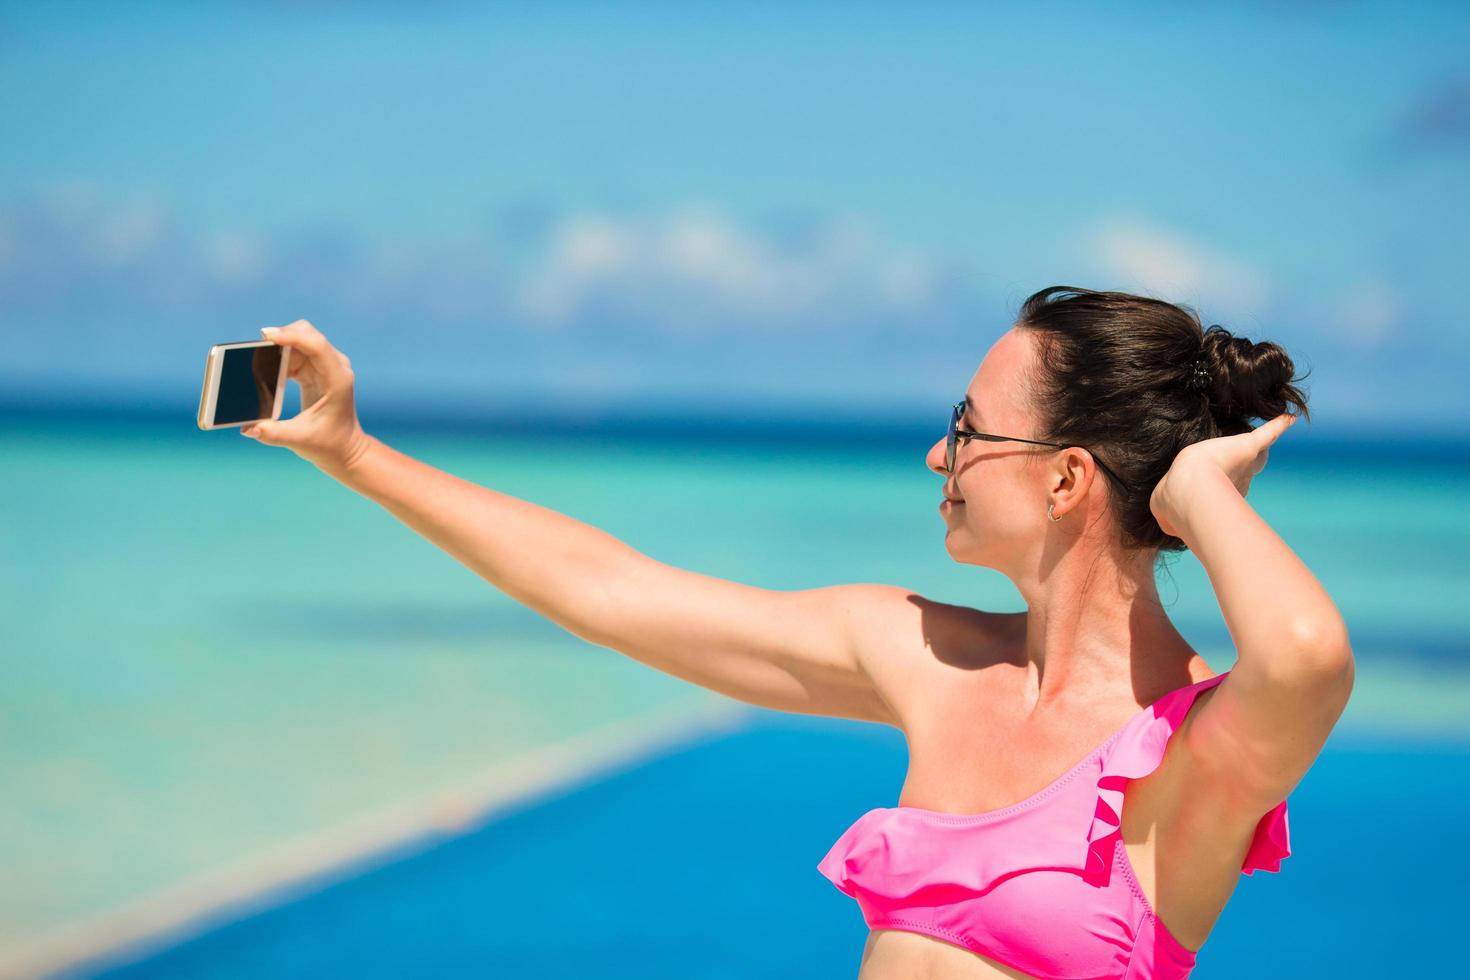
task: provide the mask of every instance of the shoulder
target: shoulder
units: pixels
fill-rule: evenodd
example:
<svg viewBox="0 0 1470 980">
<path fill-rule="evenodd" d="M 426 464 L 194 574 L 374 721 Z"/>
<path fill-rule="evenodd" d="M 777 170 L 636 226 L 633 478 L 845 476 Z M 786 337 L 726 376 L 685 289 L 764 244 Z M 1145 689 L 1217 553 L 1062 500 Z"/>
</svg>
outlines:
<svg viewBox="0 0 1470 980">
<path fill-rule="evenodd" d="M 910 589 L 892 585 L 868 584 L 852 587 L 860 590 L 858 655 L 877 693 L 889 707 L 897 726 L 907 731 L 905 722 L 929 683 L 948 669 L 975 670 L 1007 660 L 1024 636 L 1026 613 L 999 613 L 934 600 Z"/>
</svg>

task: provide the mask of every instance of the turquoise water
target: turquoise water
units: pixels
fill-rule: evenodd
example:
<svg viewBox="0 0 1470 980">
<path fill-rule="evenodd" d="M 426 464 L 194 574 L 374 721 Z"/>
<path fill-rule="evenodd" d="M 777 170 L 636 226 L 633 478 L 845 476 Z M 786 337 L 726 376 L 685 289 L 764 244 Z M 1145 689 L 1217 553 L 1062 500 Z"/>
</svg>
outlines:
<svg viewBox="0 0 1470 980">
<path fill-rule="evenodd" d="M 16 947 L 290 840 L 401 801 L 421 798 L 504 761 L 613 722 L 728 700 L 583 641 L 518 605 L 383 511 L 284 451 L 180 421 L 141 418 L 94 426 L 61 418 L 0 420 L 0 619 L 2 623 L 0 715 L 0 950 Z M 670 436 L 571 438 L 550 433 L 443 433 L 382 428 L 381 438 L 429 463 L 596 525 L 660 561 L 778 590 L 863 581 L 898 583 L 940 600 L 999 610 L 1020 609 L 1019 597 L 998 572 L 953 564 L 944 550 L 937 477 L 923 467 L 929 438 L 776 443 L 727 431 L 719 441 Z M 1360 667 L 1354 697 L 1330 745 L 1346 751 L 1470 744 L 1469 520 L 1461 504 L 1470 488 L 1466 456 L 1297 449 L 1281 443 L 1250 500 L 1321 579 L 1347 617 Z M 1229 639 L 1202 568 L 1186 553 L 1161 578 L 1161 592 L 1180 628 L 1218 672 L 1231 666 Z M 1353 778 L 1341 765 L 1307 781 Z"/>
</svg>

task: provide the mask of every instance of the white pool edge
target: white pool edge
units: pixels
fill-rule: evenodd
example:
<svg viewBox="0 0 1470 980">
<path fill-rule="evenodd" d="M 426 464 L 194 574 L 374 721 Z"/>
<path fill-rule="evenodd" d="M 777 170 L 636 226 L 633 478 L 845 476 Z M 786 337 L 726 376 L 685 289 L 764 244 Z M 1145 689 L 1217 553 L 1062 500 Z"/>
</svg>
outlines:
<svg viewBox="0 0 1470 980">
<path fill-rule="evenodd" d="M 750 706 L 722 697 L 681 704 L 652 716 L 640 713 L 506 761 L 443 790 L 280 843 L 237 862 L 147 894 L 101 914 L 69 923 L 28 942 L 0 951 L 0 980 L 27 980 L 88 967 L 98 972 L 160 952 L 235 919 L 278 905 L 323 886 L 325 879 L 348 873 L 354 864 L 381 861 L 398 849 L 423 848 L 495 822 L 498 813 L 563 794 L 583 782 L 599 778 L 704 737 L 737 731 L 753 716 Z"/>
</svg>

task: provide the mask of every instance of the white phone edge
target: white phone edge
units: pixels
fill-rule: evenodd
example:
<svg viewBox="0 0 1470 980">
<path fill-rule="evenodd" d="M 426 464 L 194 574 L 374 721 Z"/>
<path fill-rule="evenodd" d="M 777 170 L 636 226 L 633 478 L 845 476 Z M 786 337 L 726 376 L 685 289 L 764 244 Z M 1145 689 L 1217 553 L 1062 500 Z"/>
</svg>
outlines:
<svg viewBox="0 0 1470 980">
<path fill-rule="evenodd" d="M 262 420 L 258 419 L 214 424 L 205 421 L 213 418 L 217 405 L 218 383 L 223 360 L 220 352 L 229 349 L 271 346 L 280 346 L 282 350 L 281 363 L 275 389 L 275 398 L 270 419 L 278 420 L 283 409 L 291 348 L 268 340 L 255 341 L 233 342 L 213 345 L 208 351 L 205 372 L 196 424 L 200 430 L 209 430 L 244 426 Z"/>
</svg>

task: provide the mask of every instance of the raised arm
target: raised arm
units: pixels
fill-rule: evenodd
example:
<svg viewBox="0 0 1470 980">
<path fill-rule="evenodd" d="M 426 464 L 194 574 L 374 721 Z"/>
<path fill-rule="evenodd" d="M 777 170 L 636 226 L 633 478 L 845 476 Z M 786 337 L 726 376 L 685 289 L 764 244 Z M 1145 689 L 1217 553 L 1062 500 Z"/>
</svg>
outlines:
<svg viewBox="0 0 1470 980">
<path fill-rule="evenodd" d="M 400 452 L 361 430 L 352 401 L 353 375 L 348 361 L 307 321 L 298 321 L 268 336 L 292 349 L 291 375 L 302 385 L 303 411 L 290 420 L 259 423 L 245 432 L 269 444 L 289 447 L 350 488 L 376 502 L 506 594 L 589 642 L 615 649 L 652 667 L 748 703 L 775 709 L 898 724 L 869 668 L 892 647 L 880 641 L 896 611 L 917 619 L 904 590 L 884 585 L 851 584 L 796 591 L 766 590 L 675 568 L 652 559 L 599 529 L 551 509 L 454 476 Z"/>
<path fill-rule="evenodd" d="M 1345 622 L 1319 580 L 1244 499 L 1251 479 L 1264 466 L 1270 444 L 1292 424 L 1293 416 L 1281 415 L 1251 432 L 1199 442 L 1183 451 L 1155 493 L 1155 511 L 1169 532 L 1181 537 L 1204 566 L 1237 649 L 1237 660 L 1226 679 L 1188 720 L 1182 734 L 1193 768 L 1208 776 L 1201 789 L 1215 796 L 1220 811 L 1248 823 L 1283 800 L 1311 767 L 1347 703 L 1354 681 L 1354 662 Z"/>
</svg>

